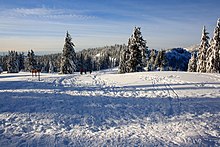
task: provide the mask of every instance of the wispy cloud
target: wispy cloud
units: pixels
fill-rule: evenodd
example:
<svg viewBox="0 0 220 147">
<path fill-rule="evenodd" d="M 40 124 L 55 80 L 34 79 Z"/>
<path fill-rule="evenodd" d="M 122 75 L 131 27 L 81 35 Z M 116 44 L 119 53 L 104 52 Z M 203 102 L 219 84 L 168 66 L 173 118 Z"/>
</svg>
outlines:
<svg viewBox="0 0 220 147">
<path fill-rule="evenodd" d="M 96 17 L 97 16 L 87 15 L 80 12 L 82 11 L 75 11 L 68 9 L 60 9 L 42 8 L 14 8 L 12 9 L 4 9 L 0 11 L 1 17 L 11 17 L 16 18 L 31 19 L 35 18 L 40 19 L 48 19 L 52 20 L 54 19 L 57 21 L 59 21 L 59 19 L 71 19 L 84 20 L 95 19 Z"/>
<path fill-rule="evenodd" d="M 20 45 L 16 45 L 16 48 L 22 47 L 22 44 L 25 44 L 25 38 L 34 38 L 30 45 L 44 48 L 45 45 L 34 42 L 34 40 L 43 40 L 40 38 L 47 38 L 50 42 L 52 50 L 55 46 L 52 42 L 60 42 L 62 47 L 63 38 L 67 29 L 72 35 L 75 44 L 80 48 L 93 47 L 118 43 L 127 43 L 127 40 L 131 33 L 134 26 L 138 26 L 142 27 L 142 34 L 147 41 L 150 48 L 167 48 L 179 46 L 185 46 L 198 43 L 199 42 L 201 30 L 203 25 L 206 25 L 209 31 L 212 31 L 215 25 L 216 20 L 219 16 L 219 1 L 213 0 L 212 3 L 204 0 L 187 1 L 167 0 L 148 1 L 138 0 L 122 0 L 124 1 L 114 0 L 109 1 L 107 0 L 94 1 L 88 0 L 76 0 L 72 1 L 64 0 L 63 1 L 55 0 L 41 1 L 35 0 L 27 1 L 29 0 L 19 1 L 7 0 L 7 2 L 0 1 L 0 41 L 6 38 L 8 43 L 14 40 L 18 41 L 20 38 Z M 0 49 L 3 42 L 0 42 Z M 10 39 L 12 35 L 14 37 Z"/>
</svg>

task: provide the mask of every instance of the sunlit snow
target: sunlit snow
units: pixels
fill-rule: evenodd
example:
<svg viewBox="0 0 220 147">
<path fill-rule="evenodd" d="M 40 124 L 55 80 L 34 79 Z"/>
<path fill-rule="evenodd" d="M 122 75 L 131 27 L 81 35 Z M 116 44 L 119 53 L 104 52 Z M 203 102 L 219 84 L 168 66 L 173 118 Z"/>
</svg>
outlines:
<svg viewBox="0 0 220 147">
<path fill-rule="evenodd" d="M 143 72 L 137 73 L 117 74 L 115 70 L 107 70 L 100 72 L 93 72 L 92 74 L 82 75 L 76 73 L 72 75 L 42 74 L 40 82 L 37 77 L 32 77 L 30 73 L 6 74 L 0 74 L 0 147 L 9 146 L 157 146 L 187 146 L 191 145 L 208 146 L 220 146 L 220 74 L 210 74 L 179 72 Z"/>
</svg>

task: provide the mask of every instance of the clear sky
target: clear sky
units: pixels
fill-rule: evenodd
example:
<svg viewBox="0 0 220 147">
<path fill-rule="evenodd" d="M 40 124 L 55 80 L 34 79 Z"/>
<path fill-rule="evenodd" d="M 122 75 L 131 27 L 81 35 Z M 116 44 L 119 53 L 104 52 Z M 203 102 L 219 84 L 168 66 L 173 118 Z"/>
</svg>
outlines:
<svg viewBox="0 0 220 147">
<path fill-rule="evenodd" d="M 61 52 L 63 47 L 65 34 L 67 30 L 68 30 L 72 37 L 77 50 L 85 48 L 127 43 L 134 27 L 139 25 L 141 28 L 142 34 L 147 41 L 149 48 L 153 48 L 162 49 L 176 47 L 186 47 L 200 42 L 201 32 L 203 26 L 205 24 L 211 36 L 217 20 L 220 16 L 220 0 L 0 0 L 0 51 L 6 51 L 10 50 L 25 51 L 32 49 L 36 51 L 55 52 Z"/>
</svg>

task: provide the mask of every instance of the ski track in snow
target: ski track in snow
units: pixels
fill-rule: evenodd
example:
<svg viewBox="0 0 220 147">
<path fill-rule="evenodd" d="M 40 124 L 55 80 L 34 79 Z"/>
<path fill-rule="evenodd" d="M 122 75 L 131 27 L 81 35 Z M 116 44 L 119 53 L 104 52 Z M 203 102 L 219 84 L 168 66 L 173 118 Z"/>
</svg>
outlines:
<svg viewBox="0 0 220 147">
<path fill-rule="evenodd" d="M 37 81 L 36 77 L 32 78 L 29 73 L 13 74 L 0 74 L 0 146 L 60 146 L 195 146 L 220 146 L 220 74 L 183 73 L 185 72 L 146 72 L 140 73 L 118 74 L 106 71 L 107 72 L 93 72 L 92 74 L 82 75 L 76 74 L 70 75 L 42 74 L 41 81 Z"/>
</svg>

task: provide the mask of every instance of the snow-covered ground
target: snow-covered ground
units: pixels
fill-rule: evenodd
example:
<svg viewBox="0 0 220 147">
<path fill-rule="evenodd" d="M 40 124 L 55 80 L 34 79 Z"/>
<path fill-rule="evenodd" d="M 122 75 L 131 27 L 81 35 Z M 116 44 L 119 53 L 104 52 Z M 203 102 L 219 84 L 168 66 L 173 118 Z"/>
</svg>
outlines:
<svg viewBox="0 0 220 147">
<path fill-rule="evenodd" d="M 78 73 L 72 75 L 42 74 L 40 82 L 36 77 L 32 78 L 30 73 L 8 74 L 0 74 L 0 147 L 19 146 L 88 146 L 192 146 L 220 146 L 220 74 L 210 74 L 179 72 L 147 72 L 123 74 L 118 74 L 114 71 L 93 72 L 92 74 L 82 75 Z"/>
</svg>

